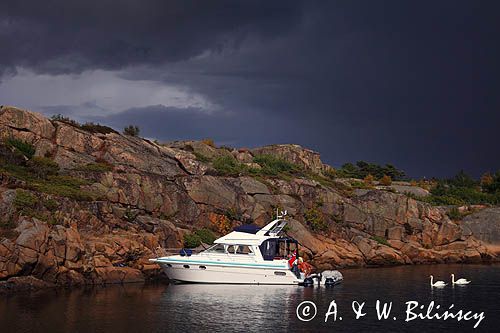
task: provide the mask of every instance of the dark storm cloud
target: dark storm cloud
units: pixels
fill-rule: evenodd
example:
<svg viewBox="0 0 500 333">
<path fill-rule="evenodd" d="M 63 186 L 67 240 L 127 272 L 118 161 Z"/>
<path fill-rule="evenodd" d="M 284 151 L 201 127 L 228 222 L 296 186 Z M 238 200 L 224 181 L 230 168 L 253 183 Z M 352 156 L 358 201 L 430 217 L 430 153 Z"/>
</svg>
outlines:
<svg viewBox="0 0 500 333">
<path fill-rule="evenodd" d="M 400 1 L 272 2 L 231 1 L 227 2 L 122 2 L 118 5 L 103 1 L 76 5 L 71 2 L 55 5 L 39 2 L 29 5 L 0 4 L 0 44 L 9 46 L 0 55 L 0 63 L 6 68 L 21 66 L 40 72 L 77 72 L 87 69 L 121 69 L 120 76 L 128 80 L 150 80 L 169 85 L 181 85 L 210 99 L 219 108 L 209 113 L 204 110 L 146 106 L 127 110 L 121 113 L 99 118 L 103 122 L 119 127 L 129 123 L 138 123 L 146 136 L 167 140 L 212 137 L 218 142 L 239 146 L 251 146 L 282 142 L 298 143 L 320 151 L 324 160 L 336 165 L 349 161 L 366 160 L 381 163 L 393 163 L 415 176 L 447 176 L 462 168 L 476 175 L 500 168 L 500 155 L 491 149 L 499 141 L 500 97 L 497 91 L 500 84 L 498 3 L 493 1 L 433 1 L 405 2 Z M 59 106 L 58 110 L 78 113 L 85 105 Z"/>
<path fill-rule="evenodd" d="M 250 32 L 264 38 L 271 37 L 289 29 L 300 21 L 301 13 L 299 4 L 294 1 L 281 2 L 265 1 L 204 1 L 134 0 L 116 1 L 104 0 L 68 1 L 62 0 L 38 1 L 7 0 L 0 2 L 0 42 L 1 47 L 0 62 L 4 69 L 12 70 L 17 66 L 25 66 L 41 72 L 58 73 L 68 73 L 97 68 L 115 69 L 136 64 L 156 64 L 183 59 L 195 56 L 206 50 L 218 50 L 236 44 Z"/>
</svg>

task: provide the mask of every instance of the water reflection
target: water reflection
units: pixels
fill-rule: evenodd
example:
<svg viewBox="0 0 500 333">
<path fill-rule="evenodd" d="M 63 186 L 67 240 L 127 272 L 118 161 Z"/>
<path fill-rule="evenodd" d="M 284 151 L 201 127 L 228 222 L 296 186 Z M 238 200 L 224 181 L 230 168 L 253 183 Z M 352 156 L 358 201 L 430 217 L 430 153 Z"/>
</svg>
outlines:
<svg viewBox="0 0 500 333">
<path fill-rule="evenodd" d="M 347 332 L 370 331 L 395 331 L 424 332 L 451 329 L 455 331 L 471 331 L 473 322 L 439 321 L 417 321 L 404 323 L 405 301 L 413 300 L 427 306 L 431 301 L 444 306 L 455 304 L 455 308 L 460 308 L 486 312 L 486 318 L 477 331 L 494 331 L 500 324 L 500 304 L 497 299 L 500 294 L 500 266 L 480 266 L 442 265 L 348 270 L 343 271 L 345 279 L 344 283 L 333 288 L 318 287 L 308 288 L 293 286 L 251 286 L 229 285 L 131 285 L 43 292 L 31 294 L 4 296 L 0 297 L 0 332 L 131 332 L 216 331 L 246 332 L 251 331 L 334 331 Z M 428 276 L 432 274 L 442 280 L 448 281 L 452 272 L 472 280 L 469 286 L 447 286 L 442 289 L 430 288 Z M 318 316 L 310 322 L 301 322 L 296 318 L 295 307 L 304 300 L 311 300 L 317 305 Z M 393 313 L 397 320 L 378 321 L 375 312 L 375 303 L 378 299 L 384 302 L 393 302 Z M 324 316 L 332 299 L 336 301 L 342 321 L 324 323 Z M 351 307 L 353 300 L 366 303 L 365 307 L 367 314 L 363 319 L 355 320 Z"/>
<path fill-rule="evenodd" d="M 235 331 L 269 329 L 270 325 L 274 329 L 283 330 L 287 328 L 286 320 L 279 320 L 283 317 L 288 318 L 288 312 L 292 309 L 303 290 L 294 286 L 250 286 L 228 285 L 193 285 L 170 285 L 162 296 L 162 303 L 166 307 L 157 315 L 171 317 L 169 328 L 176 330 L 184 330 L 188 328 L 222 330 L 230 328 Z M 186 322 L 186 317 L 190 318 Z"/>
</svg>

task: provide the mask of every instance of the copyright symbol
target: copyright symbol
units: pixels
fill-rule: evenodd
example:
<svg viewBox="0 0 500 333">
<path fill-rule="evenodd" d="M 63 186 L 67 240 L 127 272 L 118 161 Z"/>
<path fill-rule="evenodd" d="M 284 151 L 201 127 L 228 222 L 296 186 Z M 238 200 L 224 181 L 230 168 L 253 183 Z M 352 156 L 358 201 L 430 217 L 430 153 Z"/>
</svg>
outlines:
<svg viewBox="0 0 500 333">
<path fill-rule="evenodd" d="M 317 313 L 317 308 L 314 302 L 310 301 L 303 301 L 297 306 L 296 310 L 296 314 L 298 319 L 305 322 L 310 321 L 315 318 L 315 317 Z"/>
</svg>

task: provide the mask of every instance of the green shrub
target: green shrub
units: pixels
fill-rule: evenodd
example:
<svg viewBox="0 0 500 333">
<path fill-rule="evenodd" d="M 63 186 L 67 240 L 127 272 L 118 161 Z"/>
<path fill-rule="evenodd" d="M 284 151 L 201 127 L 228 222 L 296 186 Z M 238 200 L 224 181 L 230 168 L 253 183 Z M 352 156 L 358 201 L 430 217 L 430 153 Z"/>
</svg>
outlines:
<svg viewBox="0 0 500 333">
<path fill-rule="evenodd" d="M 367 189 L 370 187 L 368 186 L 367 186 L 365 182 L 357 181 L 353 181 L 352 180 L 351 185 L 353 188 L 362 189 Z"/>
<path fill-rule="evenodd" d="M 98 133 L 105 134 L 114 133 L 118 133 L 118 132 L 111 128 L 100 124 L 91 122 L 88 122 L 80 126 L 80 128 L 91 133 Z"/>
<path fill-rule="evenodd" d="M 38 202 L 38 198 L 28 191 L 23 190 L 21 189 L 17 189 L 16 191 L 16 195 L 13 202 L 16 208 L 21 209 L 19 210 L 28 209 L 34 209 Z"/>
<path fill-rule="evenodd" d="M 29 143 L 28 142 L 13 138 L 10 138 L 6 140 L 6 144 L 9 146 L 13 147 L 29 159 L 30 159 L 34 156 L 35 152 L 35 150 L 34 146 Z"/>
<path fill-rule="evenodd" d="M 199 236 L 195 234 L 185 234 L 183 238 L 184 246 L 184 247 L 189 248 L 195 248 L 201 245 L 201 240 Z"/>
<path fill-rule="evenodd" d="M 208 157 L 198 152 L 194 151 L 193 153 L 198 161 L 203 163 L 207 163 L 211 161 L 212 160 Z"/>
<path fill-rule="evenodd" d="M 328 227 L 328 225 L 324 218 L 323 214 L 320 210 L 318 205 L 316 204 L 311 208 L 305 211 L 304 214 L 304 219 L 309 226 L 310 226 L 312 230 L 317 231 L 325 231 Z"/>
<path fill-rule="evenodd" d="M 254 157 L 253 161 L 261 166 L 260 172 L 265 175 L 272 176 L 276 176 L 284 174 L 296 174 L 300 172 L 301 168 L 294 164 L 279 158 L 275 157 L 271 155 L 264 154 L 262 155 L 258 155 Z"/>
<path fill-rule="evenodd" d="M 328 169 L 323 172 L 323 173 L 326 178 L 333 179 L 337 178 L 337 173 L 335 169 L 333 168 L 328 168 Z"/>
<path fill-rule="evenodd" d="M 46 179 L 48 176 L 57 175 L 59 171 L 59 167 L 57 163 L 52 160 L 48 158 L 42 157 L 33 157 L 27 164 L 30 170 L 36 177 Z"/>
<path fill-rule="evenodd" d="M 405 172 L 396 168 L 396 167 L 391 164 L 386 164 L 383 166 L 376 164 L 363 161 L 357 161 L 355 165 L 351 163 L 345 163 L 337 172 L 338 177 L 352 178 L 363 179 L 370 174 L 379 179 L 385 175 L 389 176 L 393 180 L 405 180 L 406 178 Z"/>
<path fill-rule="evenodd" d="M 193 232 L 194 233 L 185 234 L 183 238 L 184 243 L 184 247 L 189 248 L 195 248 L 201 245 L 202 243 L 207 244 L 211 244 L 215 241 L 216 237 L 213 233 L 213 232 L 206 228 L 202 228 L 204 229 L 199 229 Z"/>
<path fill-rule="evenodd" d="M 132 125 L 128 125 L 130 126 L 125 127 L 123 131 L 124 134 L 127 135 L 136 137 L 139 136 L 140 130 L 138 126 Z"/>
<path fill-rule="evenodd" d="M 14 149 L 10 146 L 0 141 L 0 166 L 3 166 L 8 164 L 15 165 L 25 165 L 26 163 L 26 158 L 23 153 L 21 153 L 18 149 Z"/>
<path fill-rule="evenodd" d="M 55 211 L 59 206 L 59 202 L 51 198 L 48 199 L 44 200 L 43 203 L 44 207 L 48 209 L 50 211 Z"/>
<path fill-rule="evenodd" d="M 130 208 L 127 208 L 123 216 L 124 219 L 129 222 L 133 222 L 135 220 L 139 213 L 137 212 L 132 211 Z"/>
<path fill-rule="evenodd" d="M 214 140 L 210 138 L 206 138 L 206 139 L 201 140 L 201 142 L 211 147 L 215 148 L 216 146 Z"/>
<path fill-rule="evenodd" d="M 96 123 L 92 122 L 88 122 L 81 124 L 74 120 L 60 114 L 51 116 L 51 121 L 58 121 L 81 129 L 91 133 L 99 133 L 104 134 L 115 133 L 119 133 L 110 127 Z"/>
<path fill-rule="evenodd" d="M 76 121 L 60 114 L 55 114 L 57 115 L 52 115 L 51 118 L 52 121 L 57 121 L 62 122 L 75 127 L 80 127 L 80 124 Z"/>
<path fill-rule="evenodd" d="M 215 236 L 213 232 L 206 228 L 204 228 L 202 229 L 196 230 L 194 234 L 198 236 L 201 242 L 207 244 L 213 244 L 217 237 Z"/>
<path fill-rule="evenodd" d="M 241 174 L 246 173 L 248 170 L 245 165 L 239 162 L 233 157 L 228 155 L 223 155 L 225 156 L 220 156 L 214 159 L 213 166 L 219 175 L 230 176 L 237 176 Z"/>
<path fill-rule="evenodd" d="M 380 180 L 380 184 L 384 186 L 390 186 L 392 184 L 392 180 L 390 176 L 386 175 L 384 175 Z"/>
<path fill-rule="evenodd" d="M 374 236 L 371 237 L 372 240 L 374 240 L 380 244 L 388 246 L 390 246 L 390 245 L 386 239 L 382 237 L 374 235 Z"/>
<path fill-rule="evenodd" d="M 239 213 L 237 209 L 231 208 L 229 209 L 227 209 L 224 213 L 225 216 L 231 220 L 241 221 L 242 217 L 240 213 Z"/>
</svg>

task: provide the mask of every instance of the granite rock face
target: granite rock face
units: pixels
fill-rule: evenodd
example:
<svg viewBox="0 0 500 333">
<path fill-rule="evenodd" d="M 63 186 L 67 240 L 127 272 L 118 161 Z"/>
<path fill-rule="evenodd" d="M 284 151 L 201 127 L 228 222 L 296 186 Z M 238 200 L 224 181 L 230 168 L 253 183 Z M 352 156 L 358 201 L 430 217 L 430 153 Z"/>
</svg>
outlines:
<svg viewBox="0 0 500 333">
<path fill-rule="evenodd" d="M 403 193 L 381 189 L 354 191 L 344 179 L 325 184 L 311 178 L 254 177 L 247 175 L 220 176 L 215 172 L 211 161 L 220 157 L 230 158 L 250 166 L 256 154 L 271 154 L 295 164 L 311 173 L 320 175 L 331 167 L 322 163 L 319 154 L 296 145 L 276 145 L 253 149 L 216 148 L 204 142 L 191 141 L 160 144 L 139 138 L 112 133 L 93 133 L 60 121 L 51 121 L 39 114 L 10 107 L 1 107 L 0 112 L 0 137 L 24 140 L 36 148 L 35 156 L 44 156 L 56 162 L 64 174 L 84 179 L 90 184 L 84 187 L 100 193 L 99 199 L 94 201 L 78 201 L 62 196 L 35 191 L 0 167 L 0 290 L 28 289 L 45 286 L 136 282 L 160 276 L 160 268 L 147 259 L 165 254 L 167 249 L 181 248 L 184 235 L 200 228 L 208 228 L 220 235 L 241 224 L 251 222 L 262 226 L 269 222 L 276 208 L 287 209 L 291 221 L 287 232 L 302 244 L 302 255 L 319 270 L 343 267 L 431 263 L 492 261 L 498 259 L 497 246 L 500 241 L 500 209 L 492 207 L 480 210 L 459 221 L 450 220 L 445 209 L 414 200 Z M 51 210 L 38 202 L 36 212 L 20 209 L 16 199 L 19 188 L 32 194 L 40 202 L 57 201 L 57 208 Z M 103 163 L 111 167 L 98 171 L 83 171 L 82 166 Z M 317 222 L 306 219 L 313 212 Z"/>
</svg>

